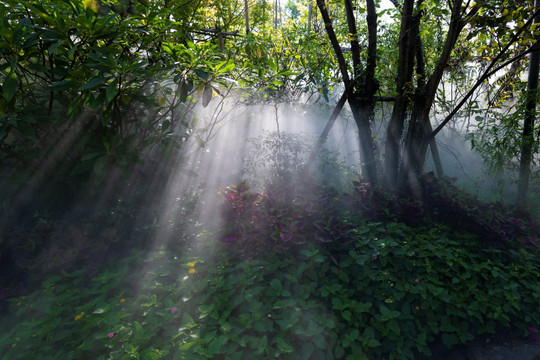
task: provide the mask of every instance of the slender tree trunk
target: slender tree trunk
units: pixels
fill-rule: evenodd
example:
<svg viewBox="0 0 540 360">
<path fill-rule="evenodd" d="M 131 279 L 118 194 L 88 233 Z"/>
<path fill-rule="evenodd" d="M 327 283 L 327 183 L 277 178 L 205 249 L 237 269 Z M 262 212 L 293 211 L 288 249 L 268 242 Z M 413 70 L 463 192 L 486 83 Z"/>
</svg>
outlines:
<svg viewBox="0 0 540 360">
<path fill-rule="evenodd" d="M 437 90 L 442 78 L 443 74 L 460 33 L 464 26 L 462 4 L 463 0 L 455 0 L 452 5 L 452 11 L 450 24 L 443 49 L 435 67 L 425 86 L 421 91 L 421 96 L 416 96 L 416 101 L 419 102 L 420 113 L 418 117 L 411 120 L 402 157 L 401 179 L 405 179 L 407 185 L 413 196 L 422 198 L 419 187 L 419 177 L 424 167 L 428 147 L 431 141 L 432 128 L 430 120 L 430 114 Z"/>
<path fill-rule="evenodd" d="M 333 29 L 332 23 L 325 0 L 317 0 L 317 5 L 321 13 L 325 28 L 336 55 L 347 94 L 348 102 L 359 131 L 359 139 L 361 154 L 361 164 L 362 174 L 366 181 L 374 184 L 378 183 L 377 174 L 377 165 L 375 159 L 375 152 L 374 141 L 371 129 L 371 120 L 373 116 L 375 103 L 375 95 L 377 88 L 374 77 L 376 62 L 377 18 L 374 0 L 367 0 L 368 44 L 368 56 L 365 74 L 360 73 L 361 66 L 360 61 L 360 48 L 357 38 L 357 33 L 352 1 L 345 0 L 345 7 L 349 31 L 351 35 L 351 43 L 353 67 L 353 78 L 349 76 L 347 63 L 343 55 L 340 44 Z M 362 81 L 366 86 L 359 87 L 355 86 Z"/>
<path fill-rule="evenodd" d="M 308 5 L 308 15 L 307 28 L 308 32 L 312 32 L 311 31 L 312 24 L 311 26 L 312 18 L 312 0 L 308 0 L 309 4 Z"/>
<path fill-rule="evenodd" d="M 528 81 L 526 103 L 526 116 L 524 120 L 524 126 L 522 136 L 520 167 L 518 186 L 517 206 L 522 206 L 526 205 L 528 188 L 533 154 L 534 136 L 534 126 L 536 115 L 536 110 L 538 91 L 539 76 L 540 56 L 540 51 L 536 50 L 530 54 Z M 540 23 L 540 15 L 537 15 L 534 20 L 534 23 Z M 540 0 L 536 0 L 535 5 L 537 9 L 540 5 Z"/>
<path fill-rule="evenodd" d="M 385 168 L 384 183 L 386 188 L 391 191 L 397 191 L 399 182 L 400 154 L 402 135 L 409 105 L 409 96 L 413 71 L 415 51 L 416 44 L 412 38 L 413 13 L 414 7 L 414 0 L 405 0 L 402 7 L 402 14 L 401 27 L 398 47 L 399 49 L 398 70 L 396 82 L 396 91 L 397 95 L 386 134 L 385 159 Z"/>
<path fill-rule="evenodd" d="M 250 33 L 249 20 L 249 0 L 245 0 L 245 22 L 246 34 L 248 34 Z"/>
<path fill-rule="evenodd" d="M 373 137 L 371 127 L 371 121 L 373 117 L 375 101 L 367 102 L 349 98 L 349 105 L 358 128 L 359 136 L 359 145 L 361 153 L 361 162 L 362 175 L 366 180 L 368 182 L 375 185 L 378 183 L 377 170 L 377 165 L 375 157 L 375 151 Z"/>
</svg>

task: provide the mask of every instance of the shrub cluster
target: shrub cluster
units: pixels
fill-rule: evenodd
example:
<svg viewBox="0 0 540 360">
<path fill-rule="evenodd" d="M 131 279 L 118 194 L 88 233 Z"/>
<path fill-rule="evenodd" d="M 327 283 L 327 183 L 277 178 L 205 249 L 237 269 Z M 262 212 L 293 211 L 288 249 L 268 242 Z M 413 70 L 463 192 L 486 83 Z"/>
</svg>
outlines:
<svg viewBox="0 0 540 360">
<path fill-rule="evenodd" d="M 350 242 L 321 247 L 315 242 L 306 242 L 298 252 L 268 252 L 251 261 L 232 258 L 223 252 L 218 259 L 179 257 L 162 249 L 147 255 L 144 269 L 128 271 L 125 260 L 118 264 L 119 268 L 98 274 L 89 282 L 81 282 L 83 271 L 48 278 L 39 290 L 25 297 L 10 300 L 13 316 L 5 317 L 0 324 L 0 351 L 10 359 L 27 359 L 39 354 L 41 358 L 106 359 L 140 358 L 149 359 L 376 359 L 422 359 L 434 356 L 433 343 L 439 341 L 449 348 L 495 330 L 500 326 L 511 327 L 518 335 L 529 336 L 529 328 L 537 328 L 540 321 L 538 275 L 540 265 L 537 257 L 523 250 L 482 249 L 465 233 L 455 233 L 440 225 L 412 228 L 396 222 L 357 224 L 349 233 Z M 136 265 L 144 254 L 137 254 L 129 262 Z M 129 280 L 139 285 L 134 290 L 128 287 Z M 212 238 L 204 239 L 212 247 Z"/>
<path fill-rule="evenodd" d="M 368 183 L 354 182 L 354 192 L 350 194 L 339 194 L 335 189 L 318 184 L 307 175 L 297 178 L 290 178 L 270 184 L 261 193 L 251 192 L 247 180 L 222 190 L 223 197 L 222 214 L 225 222 L 222 234 L 224 242 L 228 243 L 231 250 L 250 256 L 270 250 L 279 252 L 290 248 L 294 244 L 303 244 L 309 241 L 328 243 L 349 241 L 352 227 L 346 216 L 358 217 L 368 221 L 398 221 L 411 226 L 428 225 L 432 223 L 443 223 L 453 228 L 462 229 L 476 235 L 476 239 L 489 247 L 524 248 L 538 250 L 540 246 L 540 224 L 526 212 L 497 203 L 484 203 L 451 183 L 449 179 L 437 179 L 430 173 L 422 178 L 423 197 L 422 201 L 392 194 Z"/>
</svg>

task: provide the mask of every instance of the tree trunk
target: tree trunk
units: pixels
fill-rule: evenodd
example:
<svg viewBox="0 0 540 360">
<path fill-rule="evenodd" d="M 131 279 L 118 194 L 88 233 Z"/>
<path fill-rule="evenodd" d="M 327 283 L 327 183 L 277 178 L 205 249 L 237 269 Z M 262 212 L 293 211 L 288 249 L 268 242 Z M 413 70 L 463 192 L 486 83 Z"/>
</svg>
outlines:
<svg viewBox="0 0 540 360">
<path fill-rule="evenodd" d="M 246 34 L 248 34 L 250 33 L 249 20 L 249 0 L 245 0 L 245 22 Z"/>
<path fill-rule="evenodd" d="M 398 70 L 396 82 L 396 91 L 397 95 L 386 134 L 385 159 L 385 167 L 384 184 L 387 189 L 394 192 L 398 190 L 399 178 L 401 140 L 409 104 L 409 96 L 407 95 L 411 89 L 410 83 L 412 79 L 416 44 L 412 38 L 414 0 L 405 0 L 402 9 L 402 14 L 401 27 L 399 41 L 399 47 Z"/>
<path fill-rule="evenodd" d="M 538 91 L 540 56 L 540 51 L 536 50 L 530 54 L 528 81 L 526 103 L 526 116 L 524 120 L 524 124 L 522 136 L 520 167 L 518 185 L 517 206 L 525 206 L 527 201 L 527 194 L 533 154 L 534 136 L 534 126 L 536 114 L 536 110 Z M 534 20 L 534 23 L 540 23 L 540 15 L 537 15 Z M 536 0 L 535 4 L 536 8 L 540 8 L 540 0 Z"/>
<path fill-rule="evenodd" d="M 455 0 L 452 6 L 451 20 L 443 49 L 435 67 L 427 83 L 423 88 L 417 89 L 419 92 L 415 100 L 416 103 L 414 107 L 420 112 L 418 116 L 411 118 L 402 158 L 401 178 L 404 179 L 407 186 L 410 191 L 412 196 L 418 198 L 422 197 L 419 186 L 419 177 L 424 167 L 428 147 L 431 141 L 432 126 L 430 120 L 430 114 L 437 90 L 442 79 L 443 74 L 460 33 L 464 26 L 462 6 L 462 0 Z"/>
<path fill-rule="evenodd" d="M 371 122 L 374 112 L 375 101 L 366 102 L 357 98 L 349 98 L 348 101 L 349 105 L 358 128 L 359 136 L 359 144 L 361 155 L 361 163 L 362 175 L 365 179 L 368 182 L 375 185 L 378 183 L 377 174 L 377 166 L 375 156 L 375 151 L 371 126 Z"/>
<path fill-rule="evenodd" d="M 308 32 L 312 32 L 311 31 L 312 24 L 311 26 L 312 18 L 312 0 L 307 0 L 309 1 L 308 8 L 308 13 L 307 28 Z"/>
</svg>

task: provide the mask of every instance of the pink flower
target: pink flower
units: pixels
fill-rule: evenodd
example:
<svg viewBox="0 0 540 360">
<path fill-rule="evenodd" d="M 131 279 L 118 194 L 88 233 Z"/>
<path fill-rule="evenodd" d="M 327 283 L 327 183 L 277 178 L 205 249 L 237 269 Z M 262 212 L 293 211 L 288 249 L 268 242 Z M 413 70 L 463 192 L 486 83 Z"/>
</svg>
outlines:
<svg viewBox="0 0 540 360">
<path fill-rule="evenodd" d="M 107 334 L 108 339 L 109 338 L 113 338 L 115 335 L 115 333 L 113 332 L 111 332 Z"/>
<path fill-rule="evenodd" d="M 419 281 L 419 279 L 417 277 L 415 280 L 415 283 L 418 283 Z"/>
<path fill-rule="evenodd" d="M 536 331 L 534 327 L 529 327 L 528 329 L 532 335 L 533 334 L 536 332 Z"/>
<path fill-rule="evenodd" d="M 178 309 L 178 307 L 172 307 L 170 311 L 173 315 Z"/>
</svg>

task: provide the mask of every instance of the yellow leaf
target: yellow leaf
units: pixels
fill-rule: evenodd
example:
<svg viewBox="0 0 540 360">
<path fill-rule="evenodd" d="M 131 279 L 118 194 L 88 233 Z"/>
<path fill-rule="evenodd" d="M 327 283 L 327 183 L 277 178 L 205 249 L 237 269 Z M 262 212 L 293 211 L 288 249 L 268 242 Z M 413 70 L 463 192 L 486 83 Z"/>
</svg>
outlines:
<svg viewBox="0 0 540 360">
<path fill-rule="evenodd" d="M 91 7 L 92 10 L 97 13 L 99 11 L 100 7 L 99 2 L 96 0 L 83 0 L 83 5 L 85 10 L 89 7 Z"/>
</svg>

